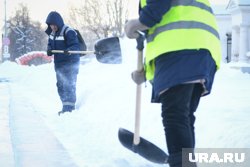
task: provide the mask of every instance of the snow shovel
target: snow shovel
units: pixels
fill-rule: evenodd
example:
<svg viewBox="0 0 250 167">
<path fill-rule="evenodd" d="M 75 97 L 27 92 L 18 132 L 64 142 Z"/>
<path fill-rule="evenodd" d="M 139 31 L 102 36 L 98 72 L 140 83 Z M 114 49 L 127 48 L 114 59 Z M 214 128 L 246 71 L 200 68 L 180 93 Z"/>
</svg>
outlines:
<svg viewBox="0 0 250 167">
<path fill-rule="evenodd" d="M 141 100 L 141 85 L 137 85 L 136 90 L 136 103 L 135 122 L 135 126 L 134 133 L 122 128 L 119 129 L 118 136 L 119 140 L 123 146 L 132 151 L 139 154 L 139 155 L 152 162 L 160 164 L 166 164 L 168 159 L 168 155 L 154 144 L 141 137 L 140 137 L 139 133 L 140 127 L 140 120 Z M 143 58 L 143 51 L 144 45 L 143 47 L 144 40 L 144 36 L 140 34 L 140 38 L 137 38 L 137 48 L 138 52 L 137 69 L 138 71 L 142 70 L 143 66 L 142 62 Z"/>
<path fill-rule="evenodd" d="M 93 51 L 69 51 L 70 54 L 82 54 L 83 56 L 87 54 L 95 54 L 96 56 L 96 58 L 99 62 L 107 64 L 120 64 L 122 61 L 121 51 L 119 39 L 118 37 L 111 37 L 102 39 L 96 41 L 94 48 L 96 49 Z M 52 53 L 64 53 L 64 51 L 62 50 L 52 50 Z"/>
</svg>

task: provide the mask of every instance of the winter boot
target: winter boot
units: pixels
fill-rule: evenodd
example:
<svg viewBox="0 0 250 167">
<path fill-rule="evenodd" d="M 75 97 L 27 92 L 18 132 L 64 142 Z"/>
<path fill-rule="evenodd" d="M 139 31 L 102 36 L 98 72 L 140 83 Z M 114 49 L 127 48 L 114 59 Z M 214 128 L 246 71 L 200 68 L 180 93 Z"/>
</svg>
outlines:
<svg viewBox="0 0 250 167">
<path fill-rule="evenodd" d="M 63 107 L 61 111 L 59 112 L 58 113 L 59 117 L 60 115 L 61 114 L 62 114 L 66 112 L 72 112 L 72 110 L 75 110 L 75 106 L 69 105 L 63 105 Z"/>
</svg>

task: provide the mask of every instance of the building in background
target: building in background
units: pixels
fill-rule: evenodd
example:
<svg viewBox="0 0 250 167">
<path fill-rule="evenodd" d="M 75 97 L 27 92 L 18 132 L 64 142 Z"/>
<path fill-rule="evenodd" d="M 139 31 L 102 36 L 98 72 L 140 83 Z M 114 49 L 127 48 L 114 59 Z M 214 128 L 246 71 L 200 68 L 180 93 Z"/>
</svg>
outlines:
<svg viewBox="0 0 250 167">
<path fill-rule="evenodd" d="M 230 41 L 231 33 L 231 16 L 229 12 L 229 11 L 226 10 L 226 5 L 215 5 L 217 6 L 212 6 L 214 13 L 215 13 L 218 25 L 218 28 L 220 36 L 222 48 L 222 61 L 225 62 L 230 62 L 231 60 L 231 39 Z"/>
<path fill-rule="evenodd" d="M 249 61 L 250 57 L 250 8 L 250 0 L 230 0 L 229 5 L 228 3 L 227 10 L 231 13 L 232 27 L 232 56 L 237 58 L 237 60 L 244 61 Z"/>
<path fill-rule="evenodd" d="M 216 16 L 218 22 L 221 39 L 222 44 L 223 60 L 224 62 L 237 61 L 250 62 L 250 0 L 230 0 L 228 4 L 225 6 L 213 6 L 213 9 Z"/>
</svg>

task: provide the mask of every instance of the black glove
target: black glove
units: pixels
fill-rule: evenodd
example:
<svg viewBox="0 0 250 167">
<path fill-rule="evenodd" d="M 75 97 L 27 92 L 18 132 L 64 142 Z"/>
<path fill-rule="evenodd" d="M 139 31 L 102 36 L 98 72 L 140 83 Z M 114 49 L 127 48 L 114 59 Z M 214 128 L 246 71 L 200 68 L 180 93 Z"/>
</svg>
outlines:
<svg viewBox="0 0 250 167">
<path fill-rule="evenodd" d="M 51 50 L 47 50 L 47 54 L 48 56 L 52 56 L 53 54 Z"/>
<path fill-rule="evenodd" d="M 70 54 L 68 50 L 64 50 L 64 54 L 70 55 L 68 54 Z"/>
</svg>

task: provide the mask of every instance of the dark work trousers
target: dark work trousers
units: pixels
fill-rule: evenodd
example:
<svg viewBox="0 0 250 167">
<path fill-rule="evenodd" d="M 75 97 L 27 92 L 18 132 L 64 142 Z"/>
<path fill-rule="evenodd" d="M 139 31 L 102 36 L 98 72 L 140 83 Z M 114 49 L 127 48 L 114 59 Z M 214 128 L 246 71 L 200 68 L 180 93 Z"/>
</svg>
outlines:
<svg viewBox="0 0 250 167">
<path fill-rule="evenodd" d="M 62 66 L 58 68 L 55 68 L 56 74 L 57 84 L 56 82 L 57 88 L 57 90 L 63 105 L 64 107 L 65 105 L 75 107 L 76 97 L 76 86 L 77 76 L 79 69 L 79 63 L 75 63 L 73 64 L 67 64 Z"/>
<path fill-rule="evenodd" d="M 189 84 L 183 84 L 175 86 L 167 90 L 167 91 L 160 95 L 160 99 L 162 106 L 162 114 L 163 122 L 166 138 L 167 145 L 169 153 L 169 161 L 170 167 L 182 167 L 182 148 L 195 148 L 195 137 L 194 126 L 195 118 L 194 113 L 198 106 L 203 89 L 201 83 L 191 83 Z M 195 164 L 189 166 L 197 166 Z"/>
</svg>

